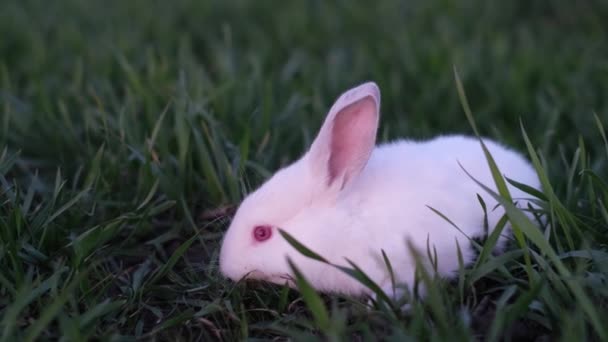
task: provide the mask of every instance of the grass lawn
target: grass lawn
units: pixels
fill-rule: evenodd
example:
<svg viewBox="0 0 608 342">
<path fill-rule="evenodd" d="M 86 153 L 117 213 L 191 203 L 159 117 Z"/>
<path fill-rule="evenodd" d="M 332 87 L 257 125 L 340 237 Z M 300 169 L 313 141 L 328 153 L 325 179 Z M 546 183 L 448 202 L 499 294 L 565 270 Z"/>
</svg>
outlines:
<svg viewBox="0 0 608 342">
<path fill-rule="evenodd" d="M 597 0 L 515 1 L 389 0 L 375 3 L 359 1 L 154 1 L 4 0 L 0 12 L 0 341 L 81 340 L 121 341 L 142 340 L 200 341 L 256 339 L 402 340 L 608 340 L 608 140 L 608 2 Z M 341 92 L 365 80 L 376 80 L 383 92 L 379 141 L 405 137 L 422 139 L 445 133 L 473 133 L 458 93 L 454 67 L 458 73 L 480 133 L 517 148 L 533 159 L 545 187 L 540 201 L 548 224 L 535 229 L 528 221 L 519 222 L 517 210 L 509 215 L 525 237 L 501 256 L 486 255 L 455 279 L 431 281 L 428 300 L 414 302 L 408 315 L 381 301 L 369 309 L 365 300 L 297 291 L 258 282 L 234 283 L 223 278 L 218 271 L 218 248 L 235 204 L 279 167 L 297 158 L 308 147 L 334 98 Z"/>
</svg>

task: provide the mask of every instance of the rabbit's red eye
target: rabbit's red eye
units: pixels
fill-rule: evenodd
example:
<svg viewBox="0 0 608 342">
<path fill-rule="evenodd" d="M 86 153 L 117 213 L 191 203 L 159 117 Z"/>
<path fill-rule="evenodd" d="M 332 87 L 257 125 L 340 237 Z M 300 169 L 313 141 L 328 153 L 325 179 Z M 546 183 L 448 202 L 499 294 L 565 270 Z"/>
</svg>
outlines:
<svg viewBox="0 0 608 342">
<path fill-rule="evenodd" d="M 256 226 L 253 231 L 253 235 L 256 240 L 260 242 L 267 240 L 272 236 L 272 231 L 271 227 L 266 225 L 261 225 L 263 226 Z"/>
</svg>

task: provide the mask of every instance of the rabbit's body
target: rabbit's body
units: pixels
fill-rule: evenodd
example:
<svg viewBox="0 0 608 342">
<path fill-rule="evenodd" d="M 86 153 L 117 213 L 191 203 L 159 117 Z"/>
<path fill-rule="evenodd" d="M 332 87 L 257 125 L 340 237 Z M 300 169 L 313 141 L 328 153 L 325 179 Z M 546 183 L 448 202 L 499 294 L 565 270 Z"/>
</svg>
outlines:
<svg viewBox="0 0 608 342">
<path fill-rule="evenodd" d="M 460 165 L 477 180 L 495 190 L 494 182 L 478 139 L 462 136 L 444 136 L 421 142 L 402 140 L 374 147 L 379 101 L 379 93 L 374 85 L 368 83 L 346 93 L 335 104 L 310 151 L 293 164 L 279 171 L 263 186 L 250 195 L 242 204 L 225 238 L 220 261 L 223 273 L 236 280 L 244 276 L 283 283 L 290 272 L 285 258 L 289 256 L 318 291 L 362 294 L 368 291 L 360 282 L 333 267 L 303 256 L 289 245 L 278 233 L 261 243 L 251 236 L 250 230 L 263 225 L 284 229 L 299 241 L 334 264 L 348 266 L 349 259 L 386 290 L 391 290 L 391 277 L 381 253 L 385 251 L 391 263 L 397 284 L 412 285 L 414 279 L 415 261 L 407 246 L 408 240 L 423 257 L 436 254 L 439 275 L 452 276 L 459 268 L 458 248 L 466 265 L 471 263 L 475 255 L 469 239 L 485 235 L 484 212 L 477 196 L 481 196 L 486 205 L 489 230 L 493 229 L 504 212 L 491 197 L 464 172 Z M 538 188 L 540 183 L 534 170 L 522 156 L 490 140 L 483 140 L 504 175 L 519 182 Z M 509 187 L 514 200 L 527 197 L 519 189 Z M 505 229 L 497 247 L 502 248 L 508 234 Z M 459 230 L 431 209 L 437 210 L 448 218 Z M 519 207 L 527 202 L 520 200 Z"/>
</svg>

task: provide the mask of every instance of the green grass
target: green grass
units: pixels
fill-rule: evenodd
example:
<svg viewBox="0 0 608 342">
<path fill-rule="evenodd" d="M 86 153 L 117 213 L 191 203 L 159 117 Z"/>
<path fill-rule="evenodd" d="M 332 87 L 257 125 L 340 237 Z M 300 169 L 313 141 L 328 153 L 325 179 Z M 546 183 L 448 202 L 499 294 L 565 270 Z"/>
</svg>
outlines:
<svg viewBox="0 0 608 342">
<path fill-rule="evenodd" d="M 608 330 L 603 323 L 608 315 L 608 64 L 608 5 L 603 1 L 384 1 L 374 5 L 361 1 L 143 1 L 62 1 L 6 0 L 0 13 L 0 341 L 31 340 L 233 340 L 262 338 L 327 339 L 446 340 L 544 338 L 559 340 L 607 340 Z M 218 273 L 218 246 L 234 205 L 278 167 L 298 157 L 310 143 L 332 101 L 342 91 L 364 80 L 375 79 L 383 93 L 380 141 L 401 137 L 424 138 L 448 132 L 474 134 L 453 72 L 456 68 L 479 132 L 513 146 L 529 155 L 542 179 L 541 214 L 551 223 L 537 228 L 506 201 L 507 217 L 517 230 L 517 241 L 501 257 L 489 254 L 492 238 L 481 245 L 479 261 L 452 280 L 439 280 L 428 274 L 429 296 L 426 301 L 414 300 L 409 315 L 394 309 L 399 305 L 379 300 L 369 309 L 363 300 L 316 294 L 300 277 L 301 292 L 262 283 L 231 283 Z M 350 270 L 351 274 L 366 283 L 363 274 Z"/>
</svg>

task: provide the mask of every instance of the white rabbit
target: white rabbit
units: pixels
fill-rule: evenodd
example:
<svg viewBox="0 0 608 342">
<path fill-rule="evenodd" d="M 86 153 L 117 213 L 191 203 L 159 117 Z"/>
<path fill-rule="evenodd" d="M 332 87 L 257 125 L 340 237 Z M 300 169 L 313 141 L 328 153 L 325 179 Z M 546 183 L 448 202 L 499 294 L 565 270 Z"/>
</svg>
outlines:
<svg viewBox="0 0 608 342">
<path fill-rule="evenodd" d="M 437 252 L 437 270 L 440 276 L 453 276 L 459 269 L 457 240 L 466 265 L 476 257 L 469 238 L 484 237 L 484 213 L 476 195 L 481 195 L 487 206 L 489 229 L 493 229 L 504 212 L 501 206 L 464 172 L 458 162 L 475 178 L 495 190 L 494 182 L 478 139 L 464 136 L 443 136 L 424 142 L 401 140 L 375 147 L 380 105 L 380 93 L 376 83 L 370 82 L 358 86 L 341 95 L 330 110 L 323 125 L 308 152 L 292 164 L 278 171 L 263 185 L 244 199 L 225 235 L 220 254 L 220 270 L 226 276 L 237 281 L 243 278 L 258 279 L 295 286 L 289 279 L 292 275 L 287 260 L 288 255 L 316 289 L 323 292 L 335 292 L 350 295 L 370 295 L 369 290 L 355 279 L 335 268 L 302 255 L 281 236 L 277 229 L 281 228 L 303 244 L 334 264 L 350 267 L 346 258 L 352 261 L 389 294 L 393 293 L 391 277 L 381 254 L 383 249 L 390 260 L 397 285 L 410 286 L 414 283 L 415 262 L 407 244 L 408 240 L 423 256 L 427 256 L 427 244 Z M 538 189 L 540 185 L 537 175 L 527 160 L 519 154 L 485 138 L 485 143 L 500 169 L 505 176 Z M 519 207 L 527 206 L 526 194 L 516 188 L 508 186 Z M 509 229 L 505 229 L 496 247 L 503 249 Z M 428 207 L 441 212 L 463 231 L 458 230 Z"/>
</svg>

